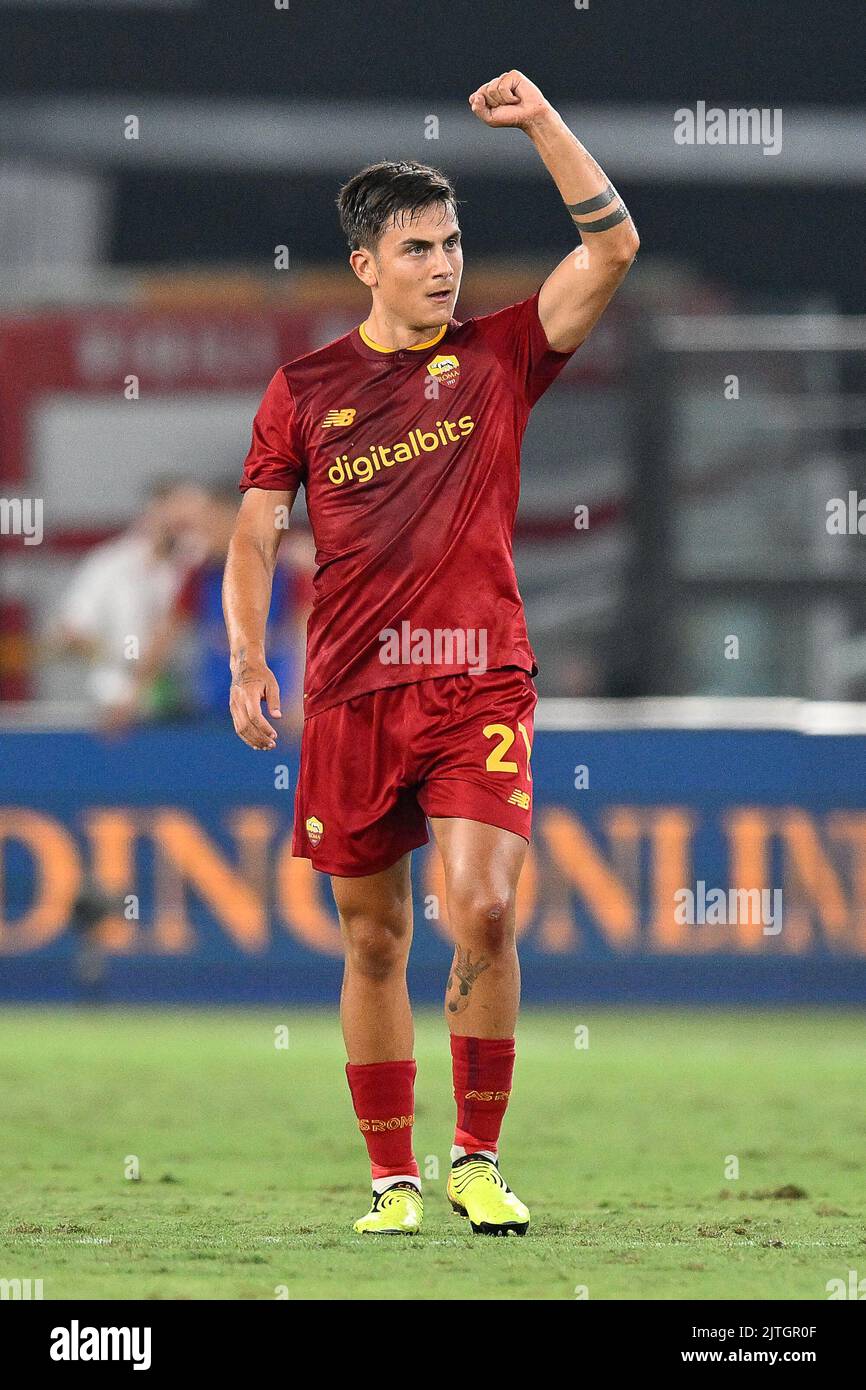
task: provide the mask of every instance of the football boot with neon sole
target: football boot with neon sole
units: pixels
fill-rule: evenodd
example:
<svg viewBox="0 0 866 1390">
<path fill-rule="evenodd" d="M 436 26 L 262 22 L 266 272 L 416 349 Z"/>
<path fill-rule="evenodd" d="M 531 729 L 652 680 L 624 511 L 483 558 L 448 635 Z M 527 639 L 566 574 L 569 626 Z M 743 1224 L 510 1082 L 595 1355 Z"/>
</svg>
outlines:
<svg viewBox="0 0 866 1390">
<path fill-rule="evenodd" d="M 446 1192 L 453 1210 L 463 1217 L 468 1219 L 475 1234 L 499 1236 L 524 1236 L 530 1224 L 530 1211 L 510 1189 L 499 1171 L 498 1164 L 491 1159 L 477 1154 L 469 1154 L 456 1160 L 449 1175 Z"/>
<path fill-rule="evenodd" d="M 423 1205 L 421 1193 L 418 1188 L 409 1183 L 398 1183 L 381 1193 L 374 1193 L 370 1211 L 352 1224 L 354 1232 L 364 1234 L 411 1235 L 419 1232 L 423 1218 Z"/>
</svg>

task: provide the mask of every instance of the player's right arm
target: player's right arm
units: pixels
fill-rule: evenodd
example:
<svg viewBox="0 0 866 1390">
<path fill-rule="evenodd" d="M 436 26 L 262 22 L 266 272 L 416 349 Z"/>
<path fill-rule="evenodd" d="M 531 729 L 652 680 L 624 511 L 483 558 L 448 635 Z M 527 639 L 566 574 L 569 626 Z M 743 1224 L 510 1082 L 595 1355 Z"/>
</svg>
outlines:
<svg viewBox="0 0 866 1390">
<path fill-rule="evenodd" d="M 265 699 L 270 717 L 281 718 L 280 695 L 277 680 L 267 664 L 265 653 L 265 635 L 270 603 L 273 577 L 279 546 L 297 492 L 252 487 L 245 492 L 229 548 L 223 580 L 223 608 L 230 648 L 231 683 L 230 706 L 235 732 L 253 749 L 272 749 L 276 746 L 277 732 L 262 714 L 261 703 Z"/>
</svg>

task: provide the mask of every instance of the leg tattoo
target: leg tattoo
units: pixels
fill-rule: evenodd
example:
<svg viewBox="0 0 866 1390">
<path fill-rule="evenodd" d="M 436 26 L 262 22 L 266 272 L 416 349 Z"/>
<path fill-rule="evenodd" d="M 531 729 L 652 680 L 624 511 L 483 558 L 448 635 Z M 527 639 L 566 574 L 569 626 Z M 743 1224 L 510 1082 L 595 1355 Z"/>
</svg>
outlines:
<svg viewBox="0 0 866 1390">
<path fill-rule="evenodd" d="M 489 968 L 490 962 L 480 955 L 476 962 L 471 962 L 471 952 L 458 946 L 456 950 L 456 958 L 449 975 L 446 992 L 447 1011 L 451 1013 L 462 1013 L 468 1007 L 471 990 L 479 975 Z"/>
</svg>

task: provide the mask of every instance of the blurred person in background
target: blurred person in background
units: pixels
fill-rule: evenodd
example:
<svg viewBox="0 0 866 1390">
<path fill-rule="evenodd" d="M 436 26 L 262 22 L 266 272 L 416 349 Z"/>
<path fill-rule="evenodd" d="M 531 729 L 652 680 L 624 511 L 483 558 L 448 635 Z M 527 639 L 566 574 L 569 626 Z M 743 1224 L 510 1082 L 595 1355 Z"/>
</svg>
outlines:
<svg viewBox="0 0 866 1390">
<path fill-rule="evenodd" d="M 187 573 L 204 554 L 204 517 L 207 495 L 201 486 L 178 479 L 160 479 L 151 486 L 142 512 L 126 532 L 93 548 L 81 562 L 67 591 L 56 628 L 48 644 L 51 651 L 79 657 L 88 664 L 86 690 L 97 708 L 104 728 L 122 727 L 137 716 L 158 713 L 167 696 L 148 660 L 153 643 L 174 602 Z"/>
<path fill-rule="evenodd" d="M 225 720 L 231 684 L 230 654 L 222 607 L 222 583 L 229 542 L 236 523 L 239 506 L 237 483 L 235 478 L 210 488 L 204 512 L 205 558 L 189 570 L 152 645 L 150 656 L 141 673 L 145 680 L 181 667 L 188 694 L 184 702 L 185 713 Z M 276 568 L 267 629 L 271 649 L 276 652 L 274 668 L 286 697 L 286 730 L 299 735 L 303 723 L 302 684 L 306 621 L 312 601 L 312 577 L 315 567 L 312 540 L 305 532 L 289 532 Z"/>
</svg>

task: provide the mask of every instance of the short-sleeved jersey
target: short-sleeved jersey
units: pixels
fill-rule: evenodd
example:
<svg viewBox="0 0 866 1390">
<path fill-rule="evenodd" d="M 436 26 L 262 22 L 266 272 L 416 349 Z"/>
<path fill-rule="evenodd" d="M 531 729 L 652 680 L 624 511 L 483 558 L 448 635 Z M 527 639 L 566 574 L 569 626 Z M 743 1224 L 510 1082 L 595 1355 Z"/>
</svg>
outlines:
<svg viewBox="0 0 866 1390">
<path fill-rule="evenodd" d="M 519 494 L 520 448 L 530 410 L 573 354 L 551 350 L 538 317 L 538 290 L 532 297 L 491 314 L 445 325 L 427 342 L 407 349 L 382 349 L 360 328 L 280 368 L 269 383 L 256 416 L 240 489 L 304 490 L 317 553 L 313 608 L 308 623 L 303 705 L 307 716 L 371 690 L 441 676 L 512 665 L 537 674 L 513 564 L 512 539 Z"/>
</svg>

